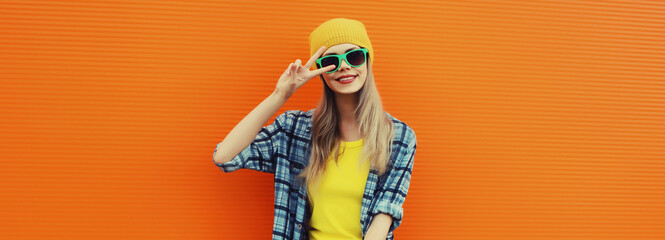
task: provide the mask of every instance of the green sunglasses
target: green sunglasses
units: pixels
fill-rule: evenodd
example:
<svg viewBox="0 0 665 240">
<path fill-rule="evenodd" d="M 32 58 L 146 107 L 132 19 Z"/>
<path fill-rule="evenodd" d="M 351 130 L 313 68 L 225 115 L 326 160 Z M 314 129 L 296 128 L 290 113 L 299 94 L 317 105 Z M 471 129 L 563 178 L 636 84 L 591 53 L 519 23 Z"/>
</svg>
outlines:
<svg viewBox="0 0 665 240">
<path fill-rule="evenodd" d="M 326 67 L 330 65 L 334 65 L 337 67 L 333 70 L 325 72 L 327 73 L 332 73 L 338 70 L 341 64 L 341 59 L 345 60 L 347 64 L 353 67 L 358 67 L 364 64 L 368 56 L 368 50 L 365 48 L 359 48 L 361 49 L 356 49 L 343 54 L 337 55 L 330 55 L 317 59 L 316 62 L 318 69 Z"/>
</svg>

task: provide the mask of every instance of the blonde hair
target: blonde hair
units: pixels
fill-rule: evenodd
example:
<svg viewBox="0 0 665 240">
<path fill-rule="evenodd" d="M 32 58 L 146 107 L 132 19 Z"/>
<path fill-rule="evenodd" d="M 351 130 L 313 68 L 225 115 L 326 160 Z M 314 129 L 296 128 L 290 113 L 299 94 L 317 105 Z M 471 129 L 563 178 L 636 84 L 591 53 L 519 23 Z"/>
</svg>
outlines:
<svg viewBox="0 0 665 240">
<path fill-rule="evenodd" d="M 390 157 L 394 135 L 394 129 L 392 119 L 384 112 L 380 96 L 375 84 L 368 58 L 366 65 L 367 71 L 366 80 L 363 87 L 358 91 L 359 97 L 359 103 L 354 113 L 363 141 L 363 146 L 361 152 L 361 162 L 369 159 L 371 168 L 377 170 L 379 175 L 383 175 L 390 165 Z M 341 154 L 339 151 L 341 136 L 338 126 L 337 106 L 335 100 L 335 93 L 323 81 L 323 95 L 314 113 L 312 125 L 312 150 L 309 163 L 306 167 L 297 177 L 300 181 L 305 180 L 310 183 L 317 179 L 325 172 L 327 160 L 333 152 L 335 162 Z"/>
</svg>

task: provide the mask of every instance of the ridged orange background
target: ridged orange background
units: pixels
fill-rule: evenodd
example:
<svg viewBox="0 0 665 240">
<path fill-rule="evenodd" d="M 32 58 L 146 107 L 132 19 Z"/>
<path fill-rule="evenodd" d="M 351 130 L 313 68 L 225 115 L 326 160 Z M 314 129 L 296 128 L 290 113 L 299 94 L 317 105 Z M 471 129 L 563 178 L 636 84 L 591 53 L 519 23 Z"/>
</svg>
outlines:
<svg viewBox="0 0 665 240">
<path fill-rule="evenodd" d="M 374 74 L 387 111 L 416 130 L 418 147 L 402 225 L 395 232 L 396 239 L 665 239 L 665 3 L 657 1 L 404 1 L 349 2 L 343 1 L 252 2 L 182 1 L 3 1 L 0 7 L 0 239 L 270 239 L 273 219 L 273 184 L 271 175 L 243 169 L 226 175 L 212 163 L 213 149 L 235 125 L 273 90 L 278 77 L 290 62 L 309 59 L 308 35 L 319 23 L 336 16 L 364 21 L 375 51 Z M 281 110 L 314 108 L 321 94 L 321 81 L 315 78 L 297 92 Z"/>
</svg>

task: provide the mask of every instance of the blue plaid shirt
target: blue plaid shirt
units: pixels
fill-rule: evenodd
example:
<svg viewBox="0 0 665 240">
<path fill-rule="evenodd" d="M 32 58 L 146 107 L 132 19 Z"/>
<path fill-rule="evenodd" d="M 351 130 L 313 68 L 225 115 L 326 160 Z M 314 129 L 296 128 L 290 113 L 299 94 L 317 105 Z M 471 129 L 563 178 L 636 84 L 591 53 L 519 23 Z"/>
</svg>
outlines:
<svg viewBox="0 0 665 240">
<path fill-rule="evenodd" d="M 312 117 L 314 109 L 306 112 L 298 110 L 290 110 L 276 117 L 273 123 L 262 128 L 251 144 L 230 161 L 223 164 L 214 163 L 225 172 L 231 172 L 243 168 L 274 174 L 275 192 L 274 212 L 273 239 L 309 239 L 309 222 L 311 214 L 306 187 L 302 184 L 296 184 L 295 178 L 308 164 L 311 151 L 311 135 Z M 390 158 L 392 165 L 380 178 L 376 169 L 371 168 L 368 176 L 361 207 L 361 217 L 360 221 L 363 237 L 367 232 L 372 221 L 373 216 L 379 213 L 389 214 L 394 219 L 390 227 L 387 239 L 393 240 L 393 232 L 401 223 L 403 215 L 403 205 L 409 188 L 416 146 L 416 137 L 414 132 L 408 125 L 386 113 L 393 121 L 395 129 L 395 137 L 392 145 L 393 149 Z"/>
</svg>

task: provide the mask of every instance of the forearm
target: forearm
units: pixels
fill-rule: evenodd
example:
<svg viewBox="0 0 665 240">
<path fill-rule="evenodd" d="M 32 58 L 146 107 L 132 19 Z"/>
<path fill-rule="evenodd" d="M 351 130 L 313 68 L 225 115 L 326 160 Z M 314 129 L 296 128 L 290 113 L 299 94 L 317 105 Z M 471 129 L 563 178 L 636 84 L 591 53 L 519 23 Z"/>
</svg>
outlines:
<svg viewBox="0 0 665 240">
<path fill-rule="evenodd" d="M 287 100 L 284 96 L 276 91 L 274 91 L 263 101 L 256 107 L 235 126 L 224 139 L 217 149 L 213 158 L 216 163 L 221 164 L 225 163 L 229 161 L 238 154 L 250 144 L 265 124 L 279 109 Z"/>
<path fill-rule="evenodd" d="M 372 221 L 368 230 L 363 240 L 384 240 L 387 238 L 388 232 L 393 221 L 393 219 L 390 215 L 383 213 L 379 213 L 373 217 Z"/>
</svg>

